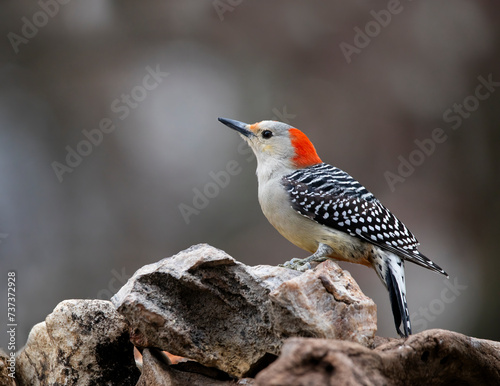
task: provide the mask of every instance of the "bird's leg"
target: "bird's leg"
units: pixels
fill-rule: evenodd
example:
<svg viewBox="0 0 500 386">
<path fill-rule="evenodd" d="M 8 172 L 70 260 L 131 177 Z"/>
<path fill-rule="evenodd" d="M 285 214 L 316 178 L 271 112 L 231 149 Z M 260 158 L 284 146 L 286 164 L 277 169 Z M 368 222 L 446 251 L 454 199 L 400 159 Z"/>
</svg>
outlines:
<svg viewBox="0 0 500 386">
<path fill-rule="evenodd" d="M 327 260 L 329 255 L 333 253 L 333 251 L 331 247 L 320 242 L 318 248 L 315 253 L 310 256 L 303 259 L 295 258 L 291 260 L 279 265 L 279 266 L 300 271 L 305 271 L 311 268 L 310 262 L 314 261 L 315 262 L 322 262 Z"/>
</svg>

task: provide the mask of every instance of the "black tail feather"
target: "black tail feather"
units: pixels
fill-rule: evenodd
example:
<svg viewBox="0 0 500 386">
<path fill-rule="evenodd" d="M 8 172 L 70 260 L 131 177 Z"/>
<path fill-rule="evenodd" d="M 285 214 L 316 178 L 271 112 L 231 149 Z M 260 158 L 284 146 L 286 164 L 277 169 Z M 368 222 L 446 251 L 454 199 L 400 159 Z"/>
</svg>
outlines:
<svg viewBox="0 0 500 386">
<path fill-rule="evenodd" d="M 398 334 L 402 337 L 408 337 L 411 333 L 411 325 L 409 317 L 409 313 L 407 305 L 406 298 L 404 294 L 401 290 L 393 273 L 390 268 L 389 270 L 388 268 L 385 279 L 389 293 L 391 306 L 395 324 Z M 402 323 L 403 331 L 402 333 L 400 327 Z"/>
</svg>

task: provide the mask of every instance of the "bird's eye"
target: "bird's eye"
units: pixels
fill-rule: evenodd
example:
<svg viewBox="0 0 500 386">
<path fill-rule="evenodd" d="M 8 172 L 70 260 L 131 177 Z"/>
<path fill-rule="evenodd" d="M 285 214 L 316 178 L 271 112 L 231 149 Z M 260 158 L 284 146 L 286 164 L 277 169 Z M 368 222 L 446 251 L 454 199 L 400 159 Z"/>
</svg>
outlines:
<svg viewBox="0 0 500 386">
<path fill-rule="evenodd" d="M 266 139 L 271 138 L 273 135 L 272 131 L 268 130 L 264 130 L 262 133 L 262 137 Z"/>
</svg>

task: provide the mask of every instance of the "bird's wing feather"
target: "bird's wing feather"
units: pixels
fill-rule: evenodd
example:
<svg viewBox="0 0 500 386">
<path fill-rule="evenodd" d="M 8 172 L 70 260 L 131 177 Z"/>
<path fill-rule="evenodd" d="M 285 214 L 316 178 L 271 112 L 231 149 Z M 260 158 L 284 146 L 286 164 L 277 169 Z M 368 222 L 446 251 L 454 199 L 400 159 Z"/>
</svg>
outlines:
<svg viewBox="0 0 500 386">
<path fill-rule="evenodd" d="M 292 208 L 301 214 L 321 224 L 341 231 L 396 254 L 400 257 L 429 269 L 445 274 L 443 270 L 418 251 L 418 241 L 405 225 L 380 203 L 378 199 L 357 181 L 344 171 L 327 164 L 320 164 L 296 171 L 284 177 L 282 182 L 288 193 Z"/>
</svg>

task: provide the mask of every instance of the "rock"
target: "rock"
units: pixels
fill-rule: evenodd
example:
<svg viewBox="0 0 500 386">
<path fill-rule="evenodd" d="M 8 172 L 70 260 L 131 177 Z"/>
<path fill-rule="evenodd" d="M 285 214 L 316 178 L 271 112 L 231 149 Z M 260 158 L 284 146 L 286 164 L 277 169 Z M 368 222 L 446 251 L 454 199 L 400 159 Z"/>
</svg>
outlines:
<svg viewBox="0 0 500 386">
<path fill-rule="evenodd" d="M 140 375 L 134 361 L 132 345 L 129 341 L 128 326 L 124 318 L 118 314 L 110 301 L 94 300 L 65 300 L 58 305 L 45 321 L 34 326 L 30 333 L 27 343 L 18 356 L 17 361 L 17 380 L 20 385 L 45 385 L 50 384 L 73 385 L 135 385 Z"/>
<path fill-rule="evenodd" d="M 15 367 L 11 366 L 13 362 L 11 359 L 11 356 L 0 349 L 0 385 L 5 386 L 15 386 L 15 381 L 13 375 L 15 375 Z"/>
<path fill-rule="evenodd" d="M 447 385 L 451 384 L 468 385 L 487 385 L 500 384 L 500 343 L 468 337 L 458 333 L 442 330 L 430 330 L 411 336 L 407 339 L 393 339 L 370 349 L 353 342 L 319 339 L 292 338 L 285 343 L 280 358 L 257 375 L 255 384 L 260 386 L 295 385 L 410 385 Z"/>
<path fill-rule="evenodd" d="M 143 370 L 137 386 L 167 386 L 190 385 L 207 386 L 240 385 L 252 385 L 254 380 L 248 379 L 242 379 L 237 382 L 233 380 L 226 374 L 212 368 L 207 368 L 196 362 L 188 361 L 184 361 L 176 365 L 172 365 L 165 354 L 155 349 L 144 349 L 142 354 Z"/>
<path fill-rule="evenodd" d="M 270 287 L 270 297 L 274 305 L 280 305 L 288 311 L 292 317 L 288 319 L 288 314 L 280 315 L 278 322 L 279 331 L 284 335 L 301 336 L 305 335 L 302 331 L 308 331 L 312 337 L 317 337 L 353 341 L 367 346 L 371 344 L 377 329 L 376 306 L 372 300 L 364 295 L 357 284 L 349 273 L 343 270 L 334 262 L 330 260 L 319 265 L 313 270 L 309 270 L 301 275 L 289 280 L 274 288 Z M 266 271 L 271 271 L 277 278 L 282 272 L 273 272 L 275 267 L 260 266 L 250 270 L 266 281 L 268 277 L 260 275 Z"/>
<path fill-rule="evenodd" d="M 302 273 L 284 268 L 263 266 L 249 267 L 236 261 L 224 252 L 204 244 L 200 244 L 171 257 L 139 269 L 127 283 L 111 300 L 130 325 L 132 342 L 139 347 L 155 347 L 173 354 L 193 359 L 207 367 L 215 367 L 237 377 L 253 375 L 272 361 L 280 352 L 284 339 L 295 336 L 346 339 L 368 345 L 372 342 L 376 329 L 376 307 L 372 300 L 363 295 L 349 273 L 343 271 L 333 262 L 325 262 L 313 271 Z"/>
</svg>

